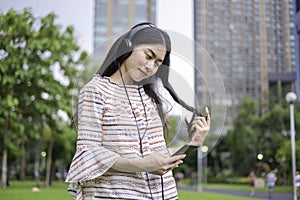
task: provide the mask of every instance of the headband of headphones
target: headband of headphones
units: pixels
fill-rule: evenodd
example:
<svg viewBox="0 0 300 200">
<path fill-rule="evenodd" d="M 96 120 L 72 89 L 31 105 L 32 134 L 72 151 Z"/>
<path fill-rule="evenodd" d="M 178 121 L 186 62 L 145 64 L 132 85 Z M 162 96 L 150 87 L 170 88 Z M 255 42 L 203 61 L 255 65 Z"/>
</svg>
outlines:
<svg viewBox="0 0 300 200">
<path fill-rule="evenodd" d="M 122 60 L 122 61 L 128 57 L 131 53 L 133 49 L 133 46 L 131 40 L 134 35 L 139 31 L 143 29 L 152 27 L 156 27 L 155 25 L 147 22 L 146 22 L 135 25 L 135 26 L 129 31 L 125 37 L 126 38 L 122 40 L 119 45 L 116 54 L 119 61 Z M 119 62 L 118 65 L 120 64 Z"/>
<path fill-rule="evenodd" d="M 148 22 L 144 22 L 136 25 L 132 28 L 131 29 L 128 34 L 127 39 L 131 40 L 134 35 L 139 31 L 143 29 L 152 27 L 156 28 L 157 27 L 153 24 Z"/>
</svg>

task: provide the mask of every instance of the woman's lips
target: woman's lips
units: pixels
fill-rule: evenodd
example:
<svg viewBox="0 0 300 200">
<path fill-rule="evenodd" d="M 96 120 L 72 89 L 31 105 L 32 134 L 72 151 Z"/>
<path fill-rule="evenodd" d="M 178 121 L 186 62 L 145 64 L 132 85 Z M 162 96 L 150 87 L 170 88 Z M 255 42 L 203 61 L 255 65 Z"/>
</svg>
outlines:
<svg viewBox="0 0 300 200">
<path fill-rule="evenodd" d="M 145 77 L 147 76 L 147 73 L 140 69 L 139 70 L 144 78 Z"/>
</svg>

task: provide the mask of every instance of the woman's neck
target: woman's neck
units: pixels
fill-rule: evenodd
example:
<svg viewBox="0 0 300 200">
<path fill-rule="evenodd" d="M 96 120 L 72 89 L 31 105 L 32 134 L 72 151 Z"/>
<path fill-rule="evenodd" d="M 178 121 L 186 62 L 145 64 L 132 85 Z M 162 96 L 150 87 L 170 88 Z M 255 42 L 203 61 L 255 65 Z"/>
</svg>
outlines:
<svg viewBox="0 0 300 200">
<path fill-rule="evenodd" d="M 131 85 L 133 84 L 133 80 L 128 76 L 127 77 L 125 72 L 124 74 L 124 70 L 121 68 L 120 67 L 121 72 L 118 70 L 113 74 L 110 76 L 111 81 L 112 81 L 121 85 L 123 85 L 122 77 L 123 77 L 125 85 Z M 121 76 L 121 73 L 122 73 L 123 76 Z"/>
</svg>

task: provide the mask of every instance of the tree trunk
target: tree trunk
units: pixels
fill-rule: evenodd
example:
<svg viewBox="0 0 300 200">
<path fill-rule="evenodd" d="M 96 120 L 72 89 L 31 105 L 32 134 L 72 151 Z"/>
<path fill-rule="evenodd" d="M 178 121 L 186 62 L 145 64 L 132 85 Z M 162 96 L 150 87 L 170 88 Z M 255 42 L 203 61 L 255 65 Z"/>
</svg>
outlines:
<svg viewBox="0 0 300 200">
<path fill-rule="evenodd" d="M 2 157 L 2 187 L 4 190 L 7 186 L 7 148 L 4 144 L 3 148 Z M 6 135 L 6 134 L 4 136 L 8 137 Z M 5 143 L 5 138 L 4 141 Z"/>
<path fill-rule="evenodd" d="M 40 185 L 40 168 L 39 170 L 40 166 L 40 157 L 41 151 L 40 153 L 41 143 L 41 139 L 40 139 L 36 142 L 35 147 L 35 154 L 34 169 L 34 177 L 36 184 L 37 187 L 41 186 Z"/>
<path fill-rule="evenodd" d="M 26 176 L 25 172 L 26 162 L 26 149 L 25 144 L 25 140 L 24 138 L 21 144 L 21 156 L 20 171 L 20 180 L 23 181 L 25 180 L 25 176 Z"/>
<path fill-rule="evenodd" d="M 58 177 L 60 182 L 61 180 L 62 182 L 65 180 L 66 168 L 65 170 L 66 167 L 63 160 L 61 159 L 60 158 L 59 163 L 58 169 L 60 176 Z"/>
<path fill-rule="evenodd" d="M 217 150 L 215 149 L 213 149 L 210 154 L 213 161 L 213 163 L 214 173 L 217 175 L 221 174 L 220 173 L 220 169 L 219 165 L 218 158 Z"/>
<path fill-rule="evenodd" d="M 51 173 L 52 159 L 52 155 L 54 143 L 54 139 L 52 137 L 49 143 L 47 157 L 46 172 L 45 187 L 48 188 L 51 184 Z"/>
<path fill-rule="evenodd" d="M 219 175 L 220 173 L 220 169 L 218 159 L 217 157 L 213 157 L 214 169 L 216 175 Z"/>
<path fill-rule="evenodd" d="M 7 186 L 7 157 L 8 151 L 7 153 L 7 148 L 6 144 L 8 139 L 8 129 L 9 117 L 6 117 L 5 124 L 3 140 L 2 155 L 2 187 L 4 190 Z"/>
</svg>

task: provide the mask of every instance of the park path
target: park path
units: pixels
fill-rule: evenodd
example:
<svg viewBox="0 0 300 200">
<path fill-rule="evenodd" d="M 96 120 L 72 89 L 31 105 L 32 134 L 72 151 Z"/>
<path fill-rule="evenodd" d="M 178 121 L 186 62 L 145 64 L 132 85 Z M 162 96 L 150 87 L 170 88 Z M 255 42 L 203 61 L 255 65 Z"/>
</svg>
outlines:
<svg viewBox="0 0 300 200">
<path fill-rule="evenodd" d="M 268 193 L 266 192 L 257 192 L 253 195 L 255 196 L 250 196 L 250 193 L 246 191 L 229 190 L 221 189 L 212 189 L 205 188 L 204 187 L 203 192 L 216 193 L 229 195 L 236 196 L 250 197 L 254 199 L 269 199 L 268 197 Z M 292 200 L 292 194 L 290 193 L 280 193 L 274 192 L 272 195 L 272 200 Z M 196 191 L 196 188 L 194 187 L 186 187 L 182 186 L 184 187 L 178 187 L 179 190 L 185 190 L 192 191 Z"/>
</svg>

